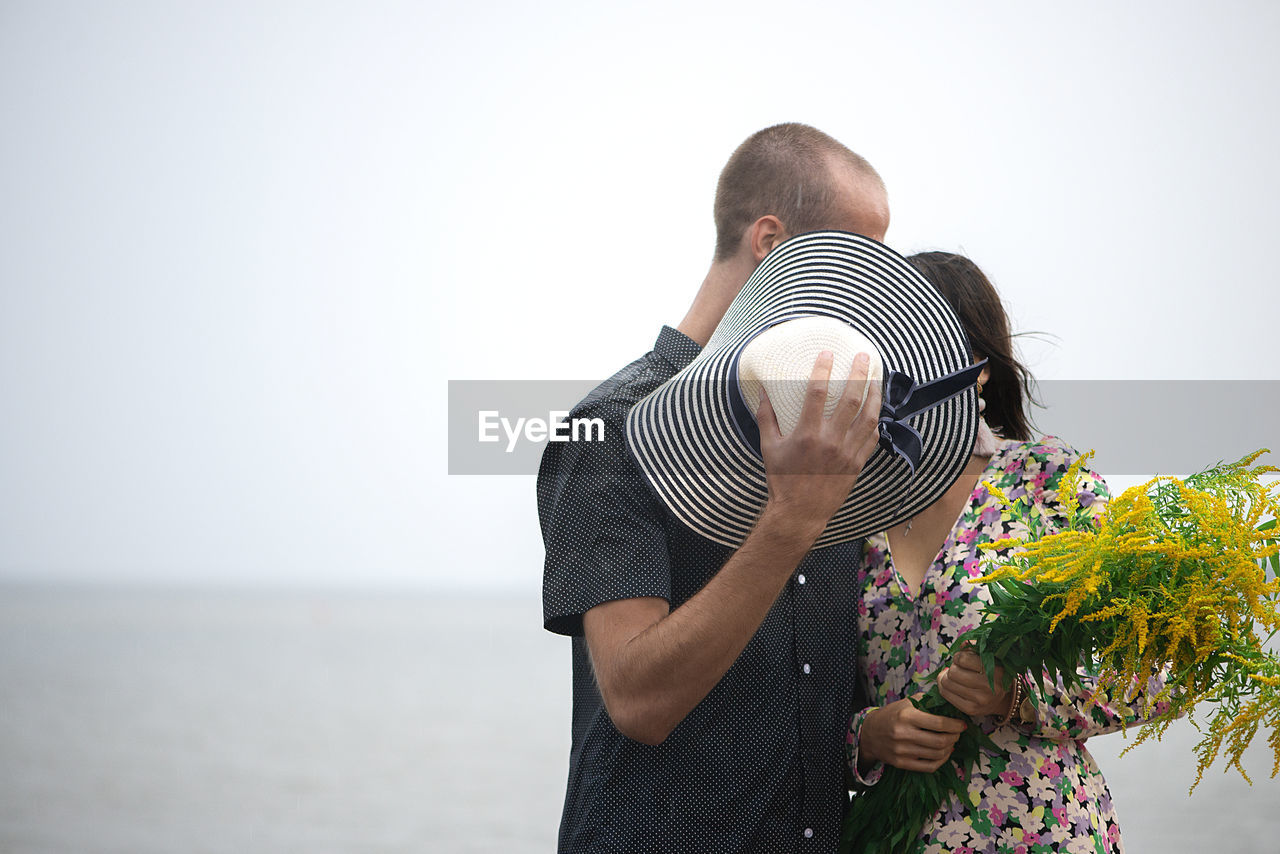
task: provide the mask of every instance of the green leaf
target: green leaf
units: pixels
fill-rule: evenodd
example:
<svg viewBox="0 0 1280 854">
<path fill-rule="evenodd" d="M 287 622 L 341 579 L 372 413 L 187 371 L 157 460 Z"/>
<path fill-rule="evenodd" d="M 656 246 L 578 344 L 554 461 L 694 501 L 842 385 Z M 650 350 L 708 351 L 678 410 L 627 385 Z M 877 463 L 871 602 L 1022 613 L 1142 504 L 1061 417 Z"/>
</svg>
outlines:
<svg viewBox="0 0 1280 854">
<path fill-rule="evenodd" d="M 994 652 L 985 649 L 980 655 L 980 659 L 988 678 L 989 684 L 993 691 L 995 689 L 994 676 L 996 665 L 996 660 Z"/>
</svg>

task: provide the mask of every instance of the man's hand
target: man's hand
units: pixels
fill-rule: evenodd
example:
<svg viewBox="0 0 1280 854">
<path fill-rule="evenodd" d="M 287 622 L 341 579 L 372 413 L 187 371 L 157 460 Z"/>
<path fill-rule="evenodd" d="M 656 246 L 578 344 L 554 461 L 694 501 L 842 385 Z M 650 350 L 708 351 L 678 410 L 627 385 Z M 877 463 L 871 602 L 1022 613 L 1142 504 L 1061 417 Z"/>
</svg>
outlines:
<svg viewBox="0 0 1280 854">
<path fill-rule="evenodd" d="M 939 675 L 938 684 L 941 695 L 956 708 L 972 717 L 991 715 L 1003 716 L 1008 711 L 1011 700 L 1011 691 L 1006 685 L 1003 667 L 997 666 L 994 673 L 995 689 L 992 688 L 978 655 L 967 645 L 953 655 L 951 665 Z"/>
<path fill-rule="evenodd" d="M 830 417 L 824 415 L 834 354 L 823 350 L 814 364 L 799 419 L 791 433 L 782 437 L 770 399 L 763 391 L 757 419 L 769 493 L 764 515 L 780 513 L 812 542 L 848 497 L 863 467 L 876 447 L 881 398 L 879 383 L 871 383 L 863 403 L 861 391 L 867 384 L 870 359 L 864 352 L 854 358 L 843 394 Z"/>
<path fill-rule="evenodd" d="M 950 756 L 958 737 L 966 729 L 967 723 L 954 718 L 933 715 L 919 710 L 906 698 L 868 712 L 862 724 L 859 743 L 859 769 L 865 771 L 876 761 L 907 770 L 931 773 L 939 768 Z"/>
</svg>

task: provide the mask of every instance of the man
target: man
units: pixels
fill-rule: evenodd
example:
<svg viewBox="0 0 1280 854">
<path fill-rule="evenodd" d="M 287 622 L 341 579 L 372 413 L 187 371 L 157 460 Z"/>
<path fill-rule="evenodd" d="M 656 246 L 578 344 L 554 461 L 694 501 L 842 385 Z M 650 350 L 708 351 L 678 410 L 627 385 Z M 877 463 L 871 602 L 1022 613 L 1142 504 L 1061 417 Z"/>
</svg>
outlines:
<svg viewBox="0 0 1280 854">
<path fill-rule="evenodd" d="M 760 408 L 761 446 L 770 497 L 750 536 L 737 550 L 711 542 L 682 527 L 662 508 L 626 451 L 623 427 L 628 409 L 694 359 L 751 273 L 773 248 L 794 234 L 819 229 L 845 230 L 883 241 L 889 214 L 883 182 L 868 163 L 832 138 L 804 124 L 783 124 L 755 133 L 738 148 L 721 173 L 714 204 L 718 246 L 711 267 L 679 328 L 664 327 L 653 350 L 595 389 L 570 416 L 605 420 L 606 442 L 548 444 L 538 478 L 539 512 L 545 544 L 544 615 L 546 629 L 572 636 L 574 701 L 570 774 L 558 849 L 563 852 L 720 852 L 835 851 L 845 799 L 843 746 L 855 681 L 856 596 L 852 583 L 861 544 L 809 549 L 848 493 L 875 444 L 876 405 L 823 418 L 820 399 L 786 438 L 779 435 L 767 398 Z M 814 369 L 811 392 L 824 398 L 832 359 L 823 353 Z M 833 475 L 779 474 L 815 471 L 837 472 Z M 853 367 L 865 378 L 865 358 Z"/>
</svg>

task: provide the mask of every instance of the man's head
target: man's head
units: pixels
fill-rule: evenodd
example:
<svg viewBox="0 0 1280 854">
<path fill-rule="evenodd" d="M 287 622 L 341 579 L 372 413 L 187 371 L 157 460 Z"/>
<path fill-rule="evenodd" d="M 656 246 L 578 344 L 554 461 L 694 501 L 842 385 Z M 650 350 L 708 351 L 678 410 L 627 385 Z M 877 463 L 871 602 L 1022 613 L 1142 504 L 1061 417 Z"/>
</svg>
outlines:
<svg viewBox="0 0 1280 854">
<path fill-rule="evenodd" d="M 833 229 L 848 231 L 883 241 L 889 218 L 887 196 L 881 178 L 866 160 L 823 132 L 803 124 L 785 123 L 756 132 L 739 146 L 723 169 L 718 182 L 714 208 L 717 235 L 715 261 L 725 261 L 751 246 L 749 231 L 763 217 L 773 218 L 769 225 L 777 231 L 775 242 L 806 231 Z"/>
</svg>

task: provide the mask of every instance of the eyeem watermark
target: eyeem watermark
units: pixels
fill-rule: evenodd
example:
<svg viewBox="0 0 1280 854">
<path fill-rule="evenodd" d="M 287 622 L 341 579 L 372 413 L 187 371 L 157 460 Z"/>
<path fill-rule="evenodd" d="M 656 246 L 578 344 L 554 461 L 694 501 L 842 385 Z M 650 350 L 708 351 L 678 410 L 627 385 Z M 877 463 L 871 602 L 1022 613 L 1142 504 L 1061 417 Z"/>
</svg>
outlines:
<svg viewBox="0 0 1280 854">
<path fill-rule="evenodd" d="M 565 448 L 577 443 L 625 442 L 622 431 L 600 418 L 571 417 L 573 407 L 597 386 L 598 381 L 537 380 L 451 380 L 448 384 L 448 467 L 450 474 L 487 475 L 536 474 L 544 451 L 549 446 Z"/>
<path fill-rule="evenodd" d="M 605 424 L 601 418 L 581 418 L 569 419 L 569 410 L 551 411 L 547 419 L 518 417 L 513 421 L 503 416 L 496 410 L 483 410 L 478 413 L 478 441 L 482 443 L 497 443 L 505 436 L 507 453 L 513 452 L 522 437 L 528 442 L 539 443 L 546 441 L 554 442 L 605 441 Z"/>
<path fill-rule="evenodd" d="M 1189 474 L 1220 461 L 1231 461 L 1265 446 L 1276 452 L 1261 461 L 1274 463 L 1280 455 L 1280 380 L 1108 380 L 1072 381 L 1041 382 L 1038 395 L 1045 407 L 1033 409 L 1034 434 L 1058 435 L 1082 451 L 1095 449 L 1094 468 L 1107 475 Z M 616 443 L 626 452 L 625 431 L 612 420 L 569 417 L 573 407 L 594 389 L 600 380 L 454 380 L 448 382 L 448 471 L 460 475 L 536 475 L 545 448 L 602 447 L 602 443 Z"/>
</svg>

